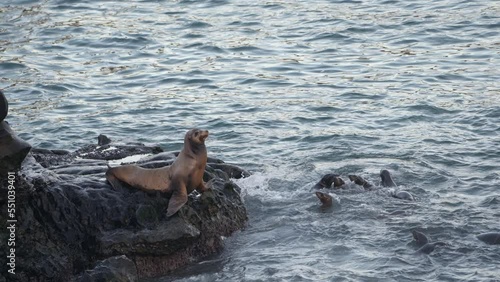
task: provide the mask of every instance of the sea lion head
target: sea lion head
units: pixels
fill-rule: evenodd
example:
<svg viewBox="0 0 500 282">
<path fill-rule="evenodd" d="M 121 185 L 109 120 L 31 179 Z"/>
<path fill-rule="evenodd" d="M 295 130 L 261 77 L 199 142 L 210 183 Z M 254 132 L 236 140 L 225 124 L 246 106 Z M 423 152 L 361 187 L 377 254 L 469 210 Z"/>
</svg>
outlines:
<svg viewBox="0 0 500 282">
<path fill-rule="evenodd" d="M 315 193 L 318 198 L 325 207 L 333 205 L 332 204 L 333 197 L 329 195 L 329 194 L 317 191 Z"/>
<path fill-rule="evenodd" d="M 195 129 L 191 129 L 186 133 L 185 138 L 185 144 L 189 144 L 192 146 L 197 146 L 204 145 L 205 140 L 208 136 L 209 134 L 208 130 Z"/>
<path fill-rule="evenodd" d="M 396 186 L 396 185 L 393 180 L 389 171 L 387 170 L 381 170 L 380 174 L 382 185 L 387 187 L 391 187 Z"/>
</svg>

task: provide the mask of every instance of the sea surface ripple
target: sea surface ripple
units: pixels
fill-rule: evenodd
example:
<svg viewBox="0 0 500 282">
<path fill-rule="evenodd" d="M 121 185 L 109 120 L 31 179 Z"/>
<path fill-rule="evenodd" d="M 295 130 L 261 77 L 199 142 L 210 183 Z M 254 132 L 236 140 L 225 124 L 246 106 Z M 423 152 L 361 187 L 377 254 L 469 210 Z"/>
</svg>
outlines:
<svg viewBox="0 0 500 282">
<path fill-rule="evenodd" d="M 500 2 L 492 0 L 404 0 L 231 1 L 227 0 L 139 1 L 10 0 L 0 3 L 0 83 L 11 105 L 8 120 L 21 137 L 37 147 L 70 150 L 92 142 L 102 132 L 118 142 L 141 142 L 161 145 L 167 150 L 180 150 L 183 134 L 191 127 L 207 128 L 212 134 L 207 141 L 209 154 L 252 170 L 254 176 L 240 180 L 249 214 L 248 228 L 227 239 L 224 252 L 157 281 L 499 281 L 500 249 L 477 240 L 475 234 L 500 230 Z M 311 188 L 325 173 L 358 174 L 377 184 L 380 169 L 390 169 L 397 184 L 416 195 L 415 203 L 391 198 L 386 188 L 366 193 L 353 188 L 336 193 L 337 205 L 330 211 L 321 210 Z M 428 255 L 416 254 L 411 232 L 414 228 L 449 244 Z"/>
</svg>

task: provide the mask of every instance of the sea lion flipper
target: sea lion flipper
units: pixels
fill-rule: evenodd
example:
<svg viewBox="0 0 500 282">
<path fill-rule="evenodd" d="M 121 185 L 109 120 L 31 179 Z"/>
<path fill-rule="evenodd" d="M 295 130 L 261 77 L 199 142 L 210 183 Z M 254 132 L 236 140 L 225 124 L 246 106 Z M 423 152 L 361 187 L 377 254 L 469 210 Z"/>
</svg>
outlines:
<svg viewBox="0 0 500 282">
<path fill-rule="evenodd" d="M 114 170 L 108 165 L 108 170 L 107 170 L 105 175 L 107 180 L 114 190 L 119 190 L 124 187 L 123 186 L 119 179 L 114 175 Z"/>
<path fill-rule="evenodd" d="M 187 202 L 188 198 L 188 197 L 185 185 L 179 185 L 183 187 L 173 187 L 172 190 L 173 192 L 168 204 L 167 215 L 165 216 L 169 217 L 173 215 Z"/>
</svg>

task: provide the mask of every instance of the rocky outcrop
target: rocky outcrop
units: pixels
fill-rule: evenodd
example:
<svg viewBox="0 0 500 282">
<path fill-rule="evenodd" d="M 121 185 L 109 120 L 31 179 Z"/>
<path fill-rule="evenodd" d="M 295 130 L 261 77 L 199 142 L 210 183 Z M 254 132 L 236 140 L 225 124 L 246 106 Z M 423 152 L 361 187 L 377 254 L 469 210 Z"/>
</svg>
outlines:
<svg viewBox="0 0 500 282">
<path fill-rule="evenodd" d="M 244 170 L 214 158 L 209 158 L 204 177 L 205 181 L 213 180 L 212 189 L 200 195 L 196 191 L 189 195 L 188 203 L 182 207 L 176 215 L 166 219 L 169 198 L 160 192 L 148 193 L 129 187 L 124 187 L 120 190 L 113 190 L 104 177 L 108 161 L 137 163 L 144 167 L 158 167 L 171 164 L 177 153 L 164 152 L 158 147 L 150 147 L 138 144 L 118 146 L 104 142 L 101 136 L 99 141 L 102 146 L 94 145 L 87 146 L 75 152 L 34 149 L 26 158 L 21 169 L 15 178 L 17 227 L 16 232 L 16 274 L 5 277 L 9 281 L 134 281 L 142 277 L 159 276 L 218 251 L 223 247 L 223 238 L 244 227 L 247 220 L 247 214 L 240 195 L 240 188 L 230 180 L 250 175 Z M 2 211 L 0 222 L 2 246 L 7 240 L 6 227 L 5 201 L 0 200 Z M 0 185 L 0 195 L 6 195 L 8 183 L 4 180 Z M 6 256 L 2 252 L 0 262 L 4 266 Z M 140 155 L 140 160 L 130 157 Z"/>
</svg>

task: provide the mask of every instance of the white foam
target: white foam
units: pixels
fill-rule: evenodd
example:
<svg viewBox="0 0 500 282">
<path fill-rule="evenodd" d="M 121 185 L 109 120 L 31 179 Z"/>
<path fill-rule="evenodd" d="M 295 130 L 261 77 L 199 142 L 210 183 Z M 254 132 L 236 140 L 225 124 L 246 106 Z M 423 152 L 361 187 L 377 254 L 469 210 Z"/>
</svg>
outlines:
<svg viewBox="0 0 500 282">
<path fill-rule="evenodd" d="M 242 194 L 243 198 L 248 195 L 249 196 L 256 197 L 266 202 L 271 201 L 278 201 L 289 200 L 309 190 L 290 188 L 290 175 L 294 175 L 294 173 L 284 171 L 278 168 L 274 168 L 269 171 L 263 172 L 257 172 L 246 178 L 232 179 L 236 184 L 242 188 Z M 283 184 L 278 184 L 279 182 L 283 182 Z"/>
<path fill-rule="evenodd" d="M 243 197 L 247 195 L 257 197 L 271 196 L 273 194 L 272 198 L 276 197 L 278 198 L 282 197 L 277 194 L 273 193 L 274 191 L 269 190 L 269 184 L 270 176 L 262 173 L 261 172 L 257 172 L 248 177 L 237 179 L 232 179 L 236 184 L 242 188 L 242 195 Z"/>
<path fill-rule="evenodd" d="M 101 151 L 103 152 L 110 151 L 118 149 L 115 147 L 111 146 L 108 148 Z M 97 149 L 101 148 L 99 147 L 101 146 L 97 147 Z"/>
<path fill-rule="evenodd" d="M 151 156 L 153 154 L 137 154 L 139 155 L 134 155 L 126 157 L 121 159 L 107 161 L 110 166 L 115 166 L 119 165 L 123 163 L 129 163 L 136 162 L 142 159 L 143 158 Z"/>
</svg>

